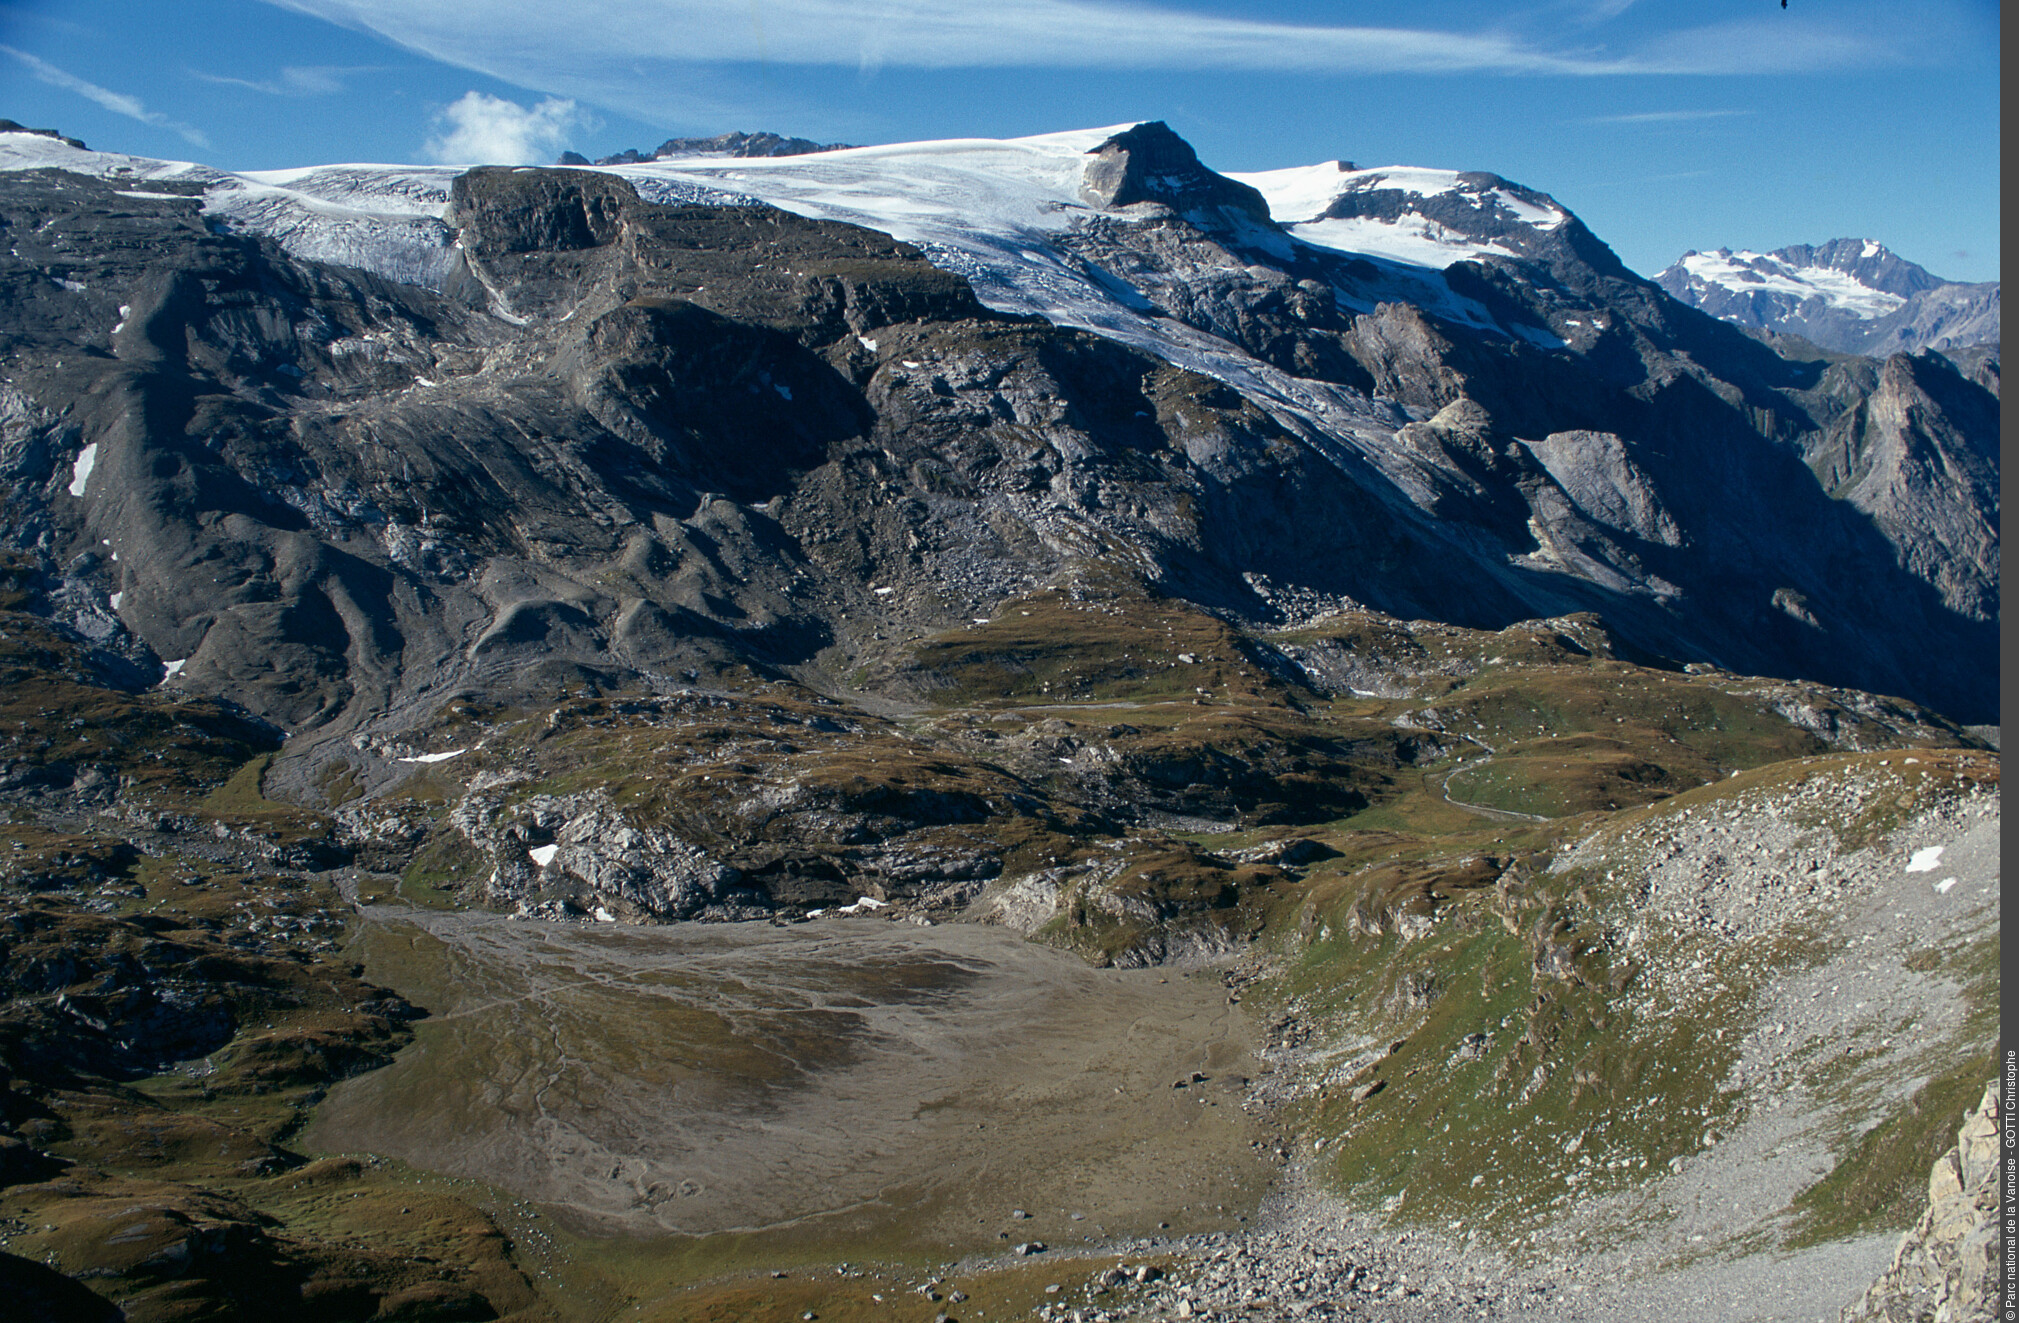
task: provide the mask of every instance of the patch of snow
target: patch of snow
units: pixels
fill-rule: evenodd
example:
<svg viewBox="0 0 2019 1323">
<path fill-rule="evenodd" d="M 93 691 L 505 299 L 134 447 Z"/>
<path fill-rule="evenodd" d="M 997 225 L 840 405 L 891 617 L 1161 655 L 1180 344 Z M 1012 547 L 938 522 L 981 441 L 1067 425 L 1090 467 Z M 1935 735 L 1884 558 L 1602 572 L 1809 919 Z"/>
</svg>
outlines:
<svg viewBox="0 0 2019 1323">
<path fill-rule="evenodd" d="M 869 337 L 858 335 L 857 337 L 858 341 L 865 350 L 872 353 L 876 352 L 878 347 L 878 340 Z"/>
<path fill-rule="evenodd" d="M 79 454 L 73 465 L 73 478 L 68 489 L 70 496 L 81 498 L 84 494 L 87 481 L 94 468 L 98 444 L 94 442 L 85 446 Z"/>
<path fill-rule="evenodd" d="M 60 169 L 99 178 L 138 183 L 163 179 L 188 179 L 206 182 L 227 177 L 222 172 L 191 162 L 169 161 L 75 148 L 54 138 L 22 132 L 0 133 L 0 171 L 44 169 Z"/>
<path fill-rule="evenodd" d="M 1568 218 L 1568 213 L 1560 210 L 1553 210 L 1525 199 L 1505 189 L 1494 189 L 1490 194 L 1498 204 L 1514 214 L 1517 220 L 1541 230 L 1552 230 L 1563 224 Z"/>
<path fill-rule="evenodd" d="M 1542 348 L 1559 349 L 1566 347 L 1566 342 L 1547 328 L 1520 322 L 1515 322 L 1507 327 L 1513 334 Z"/>
<path fill-rule="evenodd" d="M 894 594 L 896 590 L 891 587 L 875 587 L 871 590 L 875 595 L 882 596 L 886 596 Z"/>
<path fill-rule="evenodd" d="M 400 758 L 395 761 L 406 763 L 431 764 L 448 760 L 467 752 L 467 748 L 448 751 Z"/>
<path fill-rule="evenodd" d="M 593 917 L 596 922 L 603 923 L 616 923 L 616 917 L 609 909 L 598 906 L 593 911 Z"/>
<path fill-rule="evenodd" d="M 438 288 L 456 263 L 450 232 L 442 219 L 455 170 L 422 167 L 345 165 L 237 175 L 207 191 L 204 211 L 230 228 L 272 237 L 295 257 L 358 267 L 396 280 Z"/>
<path fill-rule="evenodd" d="M 955 139 L 856 148 L 804 156 L 765 158 L 678 158 L 605 168 L 635 184 L 672 180 L 745 195 L 798 214 L 865 225 L 910 242 L 973 239 L 985 233 L 1034 235 L 1066 229 L 1073 211 L 1084 209 L 1077 196 L 1089 150 L 1129 125 L 1013 139 Z"/>
<path fill-rule="evenodd" d="M 551 865 L 559 849 L 558 845 L 549 844 L 529 849 L 528 853 L 535 865 L 543 869 Z"/>
<path fill-rule="evenodd" d="M 1227 176 L 1254 187 L 1263 194 L 1274 220 L 1281 224 L 1315 219 L 1341 195 L 1346 180 L 1352 176 L 1343 162 L 1332 162 L 1260 172 L 1235 173 Z"/>
<path fill-rule="evenodd" d="M 1297 227 L 1316 221 L 1337 201 L 1346 194 L 1392 190 L 1423 198 L 1456 194 L 1474 199 L 1477 206 L 1489 202 L 1507 210 L 1518 220 L 1541 230 L 1554 230 L 1569 219 L 1569 212 L 1530 201 L 1505 188 L 1466 184 L 1458 171 L 1392 165 L 1366 170 L 1348 170 L 1338 161 L 1323 164 L 1262 172 L 1232 173 L 1228 177 L 1257 188 L 1268 202 L 1273 219 L 1297 232 Z"/>
<path fill-rule="evenodd" d="M 164 661 L 165 673 L 160 683 L 164 684 L 177 677 L 186 665 L 186 659 Z"/>
<path fill-rule="evenodd" d="M 121 609 L 124 595 L 123 591 L 110 594 L 109 600 L 110 608 L 116 612 Z"/>
<path fill-rule="evenodd" d="M 1934 890 L 1939 894 L 1945 894 L 1958 883 L 1959 878 L 1951 876 L 1944 879 L 1934 885 Z"/>
<path fill-rule="evenodd" d="M 1930 872 L 1937 867 L 1944 852 L 1944 846 L 1933 846 L 1914 851 L 1904 870 L 1909 873 Z"/>
<path fill-rule="evenodd" d="M 1440 224 L 1420 216 L 1407 216 L 1391 221 L 1360 217 L 1328 219 L 1293 225 L 1287 228 L 1294 237 L 1312 245 L 1347 253 L 1375 256 L 1409 265 L 1441 269 L 1457 261 L 1489 256 L 1516 257 L 1515 251 L 1495 242 L 1477 240 L 1457 233 Z"/>
<path fill-rule="evenodd" d="M 789 402 L 792 398 L 792 394 L 789 387 L 781 383 L 773 383 L 773 390 L 783 399 Z"/>
<path fill-rule="evenodd" d="M 887 902 L 867 896 L 860 896 L 853 904 L 835 909 L 834 913 L 838 915 L 852 915 L 866 913 L 887 907 Z M 809 912 L 809 918 L 812 914 L 818 912 Z"/>
</svg>

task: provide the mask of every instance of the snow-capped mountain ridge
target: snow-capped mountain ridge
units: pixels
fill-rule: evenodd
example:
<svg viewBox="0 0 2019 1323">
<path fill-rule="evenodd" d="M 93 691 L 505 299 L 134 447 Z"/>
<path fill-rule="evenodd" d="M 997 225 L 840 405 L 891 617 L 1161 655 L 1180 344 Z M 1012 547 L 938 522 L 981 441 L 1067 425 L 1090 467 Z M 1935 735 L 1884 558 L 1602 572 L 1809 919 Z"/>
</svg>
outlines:
<svg viewBox="0 0 2019 1323">
<path fill-rule="evenodd" d="M 1411 265 L 1441 268 L 1452 262 L 1487 256 L 1522 257 L 1521 245 L 1505 242 L 1524 230 L 1547 233 L 1568 222 L 1571 214 L 1546 196 L 1488 173 L 1439 170 L 1397 165 L 1363 170 L 1337 161 L 1319 165 L 1228 176 L 1257 188 L 1268 200 L 1273 218 L 1301 241 L 1343 252 L 1377 256 Z"/>
<path fill-rule="evenodd" d="M 1834 267 L 1822 265 L 1795 265 L 1768 255 L 1723 249 L 1708 253 L 1687 253 L 1678 264 L 1692 278 L 1708 286 L 1717 286 L 1741 296 L 1755 294 L 1790 295 L 1802 301 L 1817 300 L 1825 307 L 1840 309 L 1862 319 L 1873 319 L 1894 311 L 1905 302 L 1905 297 L 1864 283 L 1854 275 Z"/>
<path fill-rule="evenodd" d="M 852 145 L 836 143 L 823 144 L 806 139 L 763 132 L 734 131 L 703 138 L 677 138 L 666 140 L 650 153 L 628 149 L 596 159 L 593 164 L 603 166 L 633 164 L 672 157 L 742 158 L 806 154 L 840 149 Z M 577 153 L 568 152 L 556 163 L 563 166 L 585 166 L 593 163 Z"/>
<path fill-rule="evenodd" d="M 1162 125 L 1117 125 L 1016 139 L 947 139 L 776 156 L 678 156 L 607 166 L 652 201 L 712 203 L 758 201 L 806 216 L 864 225 L 946 256 L 996 306 L 1102 330 L 1112 320 L 1113 282 L 1081 278 L 1084 289 L 1068 291 L 1057 272 L 1021 279 L 1048 236 L 1069 229 L 1076 217 L 1115 201 L 1097 196 L 1101 146 Z M 1288 257 L 1283 235 L 1317 248 L 1420 270 L 1429 280 L 1407 278 L 1405 299 L 1457 320 L 1488 327 L 1494 322 L 1430 275 L 1457 261 L 1522 256 L 1571 217 L 1548 197 L 1491 175 L 1396 165 L 1359 171 L 1339 162 L 1250 174 L 1214 175 L 1192 159 L 1154 166 L 1141 177 L 1150 191 L 1114 205 L 1162 201 L 1183 210 L 1188 193 L 1203 189 L 1224 204 L 1251 190 L 1267 203 L 1247 209 L 1255 228 L 1241 237 Z M 433 285 L 450 266 L 450 235 L 439 225 L 458 166 L 343 164 L 233 174 L 198 165 L 79 150 L 52 139 L 0 134 L 0 169 L 54 167 L 107 177 L 178 180 L 203 186 L 206 211 L 231 226 L 269 235 L 298 256 L 356 266 L 398 279 Z"/>
<path fill-rule="evenodd" d="M 1688 252 L 1654 280 L 1678 300 L 1742 326 L 1799 335 L 1829 349 L 1870 354 L 1960 347 L 1999 340 L 1998 282 L 1976 284 L 1946 281 L 1868 238 L 1840 238 L 1819 246 L 1793 245 L 1765 253 L 1725 248 Z"/>
<path fill-rule="evenodd" d="M 741 394 L 691 464 L 695 489 L 759 493 L 802 482 L 797 450 L 760 484 L 737 467 L 771 452 L 755 435 L 819 437 L 881 411 L 887 386 L 950 427 L 903 443 L 941 449 L 1004 422 L 981 485 L 1059 534 L 1044 546 L 1182 546 L 1147 570 L 1238 612 L 1290 619 L 1356 602 L 1411 618 L 1516 620 L 1596 609 L 1658 652 L 1760 671 L 1830 675 L 1975 711 L 1992 706 L 1976 660 L 1995 609 L 1995 368 L 1968 379 L 1943 360 L 1814 365 L 1669 299 L 1549 197 L 1487 173 L 1325 165 L 1240 179 L 1214 173 L 1165 125 L 1137 124 L 1011 140 L 953 139 L 782 157 L 673 159 L 599 168 L 338 165 L 245 174 L 82 150 L 49 138 L 0 133 L 0 168 L 24 218 L 12 267 L 22 321 L 51 318 L 88 363 L 177 350 L 180 305 L 155 308 L 33 228 L 53 216 L 89 240 L 131 233 L 142 262 L 230 272 L 245 290 L 344 291 L 321 323 L 218 314 L 216 370 L 259 406 L 321 415 L 325 402 L 359 390 L 414 421 L 417 445 L 447 420 L 486 447 L 551 433 L 544 416 L 493 426 L 485 409 L 561 408 L 586 454 L 634 425 L 607 411 L 599 365 L 752 338 L 773 344 L 804 368 L 762 400 L 779 418 L 751 423 Z M 1081 440 L 1071 399 L 1128 401 L 1151 377 L 1165 383 Z M 1170 490 L 1198 482 L 1197 534 L 1161 532 Z M 1004 337 L 1028 343 L 1026 384 L 1000 386 Z M 1097 449 L 1159 493 L 1145 505 L 1090 459 Z M 1059 434 L 1026 473 L 1027 426 Z M 1054 354 L 1083 383 L 1083 398 L 1046 376 Z M 1748 588 L 1734 593 L 1724 562 L 1736 557 Z M 552 371 L 589 394 L 553 396 Z M 856 403 L 812 410 L 826 389 Z M 1148 418 L 1166 438 L 1139 453 Z M 866 276 L 852 253 L 883 253 Z"/>
</svg>

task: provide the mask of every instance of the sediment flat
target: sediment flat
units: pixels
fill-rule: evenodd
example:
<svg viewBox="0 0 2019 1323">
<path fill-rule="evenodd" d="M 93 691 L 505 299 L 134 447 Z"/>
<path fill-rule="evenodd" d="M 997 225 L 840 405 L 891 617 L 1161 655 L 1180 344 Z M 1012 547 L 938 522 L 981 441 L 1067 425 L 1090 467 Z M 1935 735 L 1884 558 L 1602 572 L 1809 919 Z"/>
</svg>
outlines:
<svg viewBox="0 0 2019 1323">
<path fill-rule="evenodd" d="M 1012 1208 L 1042 1213 L 1045 1230 L 1095 1238 L 1233 1223 L 1259 1200 L 1270 1171 L 1249 1147 L 1259 1130 L 1240 1105 L 1257 1064 L 1248 1025 L 1212 973 L 1098 970 L 1004 929 L 963 923 L 921 927 L 871 918 L 643 927 L 537 922 L 479 913 L 406 910 L 370 920 L 357 948 L 370 974 L 429 1009 L 415 1042 L 391 1065 L 333 1088 L 301 1142 L 312 1151 L 385 1153 L 422 1168 L 483 1180 L 561 1211 L 596 1230 L 646 1236 L 781 1232 L 804 1238 L 967 1252 L 1001 1244 Z"/>
</svg>

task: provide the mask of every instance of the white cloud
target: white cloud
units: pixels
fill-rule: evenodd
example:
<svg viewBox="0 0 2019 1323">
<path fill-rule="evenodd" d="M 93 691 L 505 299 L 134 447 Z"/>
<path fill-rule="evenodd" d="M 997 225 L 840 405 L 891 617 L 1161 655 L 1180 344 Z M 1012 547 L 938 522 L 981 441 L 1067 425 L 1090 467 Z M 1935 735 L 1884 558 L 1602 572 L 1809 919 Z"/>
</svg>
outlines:
<svg viewBox="0 0 2019 1323">
<path fill-rule="evenodd" d="M 1751 109 L 1703 109 L 1699 110 L 1679 110 L 1629 113 L 1591 118 L 1581 122 L 1589 124 L 1639 124 L 1684 122 L 1754 115 Z"/>
<path fill-rule="evenodd" d="M 549 98 L 528 109 L 512 101 L 471 90 L 437 116 L 438 134 L 427 141 L 423 150 L 436 161 L 452 164 L 524 165 L 549 163 L 566 145 L 571 132 L 582 125 L 584 118 L 573 101 Z"/>
<path fill-rule="evenodd" d="M 140 100 L 87 81 L 14 47 L 0 44 L 0 51 L 22 63 L 38 81 L 75 93 L 114 113 L 173 131 L 196 146 L 207 148 L 210 144 L 205 136 L 194 127 L 174 121 L 159 113 L 147 110 Z"/>
</svg>

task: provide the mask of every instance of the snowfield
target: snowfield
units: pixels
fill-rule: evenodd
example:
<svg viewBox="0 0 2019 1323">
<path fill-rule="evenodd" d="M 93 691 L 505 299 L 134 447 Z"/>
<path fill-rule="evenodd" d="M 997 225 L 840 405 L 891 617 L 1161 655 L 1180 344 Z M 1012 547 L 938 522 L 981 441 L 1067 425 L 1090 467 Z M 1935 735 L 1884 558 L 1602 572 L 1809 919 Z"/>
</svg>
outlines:
<svg viewBox="0 0 2019 1323">
<path fill-rule="evenodd" d="M 1171 345 L 1168 331 L 1147 332 L 1140 297 L 1053 246 L 1051 239 L 1090 210 L 1079 194 L 1088 152 L 1130 124 L 1014 139 L 955 139 L 854 148 L 801 156 L 761 158 L 687 157 L 597 169 L 628 179 L 648 201 L 671 203 L 761 202 L 807 217 L 859 224 L 920 246 L 933 261 L 971 279 L 985 302 L 1003 311 L 1037 314 L 1191 360 L 1200 347 Z M 358 267 L 403 282 L 438 286 L 454 264 L 452 237 L 442 222 L 452 180 L 467 166 L 344 164 L 230 174 L 199 165 L 80 150 L 37 134 L 0 134 L 0 169 L 59 168 L 106 178 L 201 183 L 207 213 L 231 227 L 271 237 L 296 257 Z M 1562 225 L 1569 213 L 1535 205 L 1505 188 L 1468 184 L 1460 172 L 1399 166 L 1357 171 L 1334 162 L 1230 177 L 1261 190 L 1274 216 L 1299 242 L 1432 272 L 1467 258 L 1519 256 L 1505 244 L 1469 238 L 1419 214 L 1406 213 L 1393 221 L 1320 216 L 1348 193 L 1399 191 L 1414 198 L 1462 196 L 1476 208 L 1501 211 L 1541 231 Z M 1408 293 L 1443 315 L 1491 326 L 1490 318 L 1455 301 L 1435 278 Z M 1290 256 L 1281 235 L 1259 228 L 1243 240 Z"/>
<path fill-rule="evenodd" d="M 1512 211 L 1518 219 L 1543 229 L 1553 228 L 1568 218 L 1568 212 L 1534 205 L 1506 188 L 1485 184 L 1467 184 L 1464 172 L 1395 165 L 1366 169 L 1353 168 L 1344 162 L 1335 161 L 1318 165 L 1250 173 L 1232 173 L 1227 176 L 1257 188 L 1268 200 L 1273 218 L 1286 224 L 1315 219 L 1341 197 L 1353 192 L 1396 191 L 1422 198 L 1451 194 L 1489 200 Z"/>
<path fill-rule="evenodd" d="M 1705 253 L 1693 252 L 1685 255 L 1679 263 L 1693 279 L 1740 294 L 1755 292 L 1787 294 L 1802 300 L 1821 299 L 1828 306 L 1844 310 L 1864 320 L 1876 319 L 1897 310 L 1907 301 L 1904 297 L 1869 287 L 1848 273 L 1824 266 L 1795 266 L 1768 254 L 1727 249 Z M 1865 257 L 1875 256 L 1879 246 L 1868 241 Z"/>
</svg>

